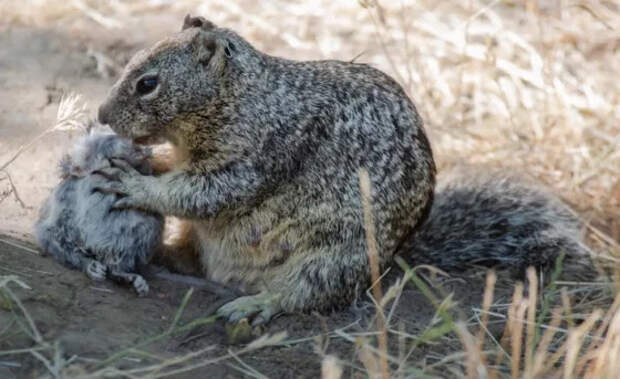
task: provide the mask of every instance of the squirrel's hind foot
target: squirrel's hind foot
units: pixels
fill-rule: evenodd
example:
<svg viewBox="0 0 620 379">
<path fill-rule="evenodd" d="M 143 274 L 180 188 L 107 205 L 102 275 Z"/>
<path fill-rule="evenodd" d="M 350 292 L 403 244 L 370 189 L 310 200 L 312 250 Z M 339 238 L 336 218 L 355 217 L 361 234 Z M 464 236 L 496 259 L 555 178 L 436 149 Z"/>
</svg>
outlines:
<svg viewBox="0 0 620 379">
<path fill-rule="evenodd" d="M 282 295 L 266 292 L 262 292 L 258 294 L 250 296 L 243 296 L 227 303 L 217 310 L 217 315 L 226 319 L 230 322 L 236 323 L 245 318 L 251 320 L 251 325 L 255 326 L 263 324 L 271 320 L 274 316 L 282 311 L 280 302 Z"/>
</svg>

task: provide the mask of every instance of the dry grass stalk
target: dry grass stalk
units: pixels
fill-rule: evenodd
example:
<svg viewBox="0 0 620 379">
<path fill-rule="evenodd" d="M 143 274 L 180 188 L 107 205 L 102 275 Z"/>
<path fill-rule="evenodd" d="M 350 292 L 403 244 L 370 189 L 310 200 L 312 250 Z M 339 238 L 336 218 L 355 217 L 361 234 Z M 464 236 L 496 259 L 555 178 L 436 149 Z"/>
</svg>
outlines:
<svg viewBox="0 0 620 379">
<path fill-rule="evenodd" d="M 211 365 L 231 359 L 241 362 L 239 356 L 266 347 L 279 345 L 285 340 L 287 336 L 286 332 L 280 332 L 272 335 L 265 335 L 254 341 L 245 347 L 235 351 L 229 349 L 227 353 L 213 358 L 205 359 L 204 354 L 215 349 L 215 347 L 211 346 L 186 354 L 167 359 L 157 364 L 147 365 L 131 369 L 120 369 L 111 364 L 105 366 L 100 369 L 80 378 L 85 379 L 115 376 L 122 377 L 147 377 L 151 379 L 167 377 L 172 377 L 195 370 L 199 368 Z M 248 373 L 255 377 L 261 377 L 260 373 L 251 368 L 248 368 Z"/>
<path fill-rule="evenodd" d="M 619 306 L 620 308 L 620 294 L 618 294 L 610 307 L 602 318 L 600 323 L 595 332 L 590 339 L 591 341 L 588 348 L 580 358 L 575 371 L 580 373 L 585 371 L 587 375 L 586 365 L 591 372 L 601 373 L 604 371 L 603 367 L 605 364 L 604 352 L 608 352 L 608 347 L 603 347 L 603 345 L 608 344 L 615 336 L 615 330 L 609 325 L 612 325 L 616 318 L 620 317 Z M 605 338 L 601 337 L 607 332 Z M 590 376 L 589 377 L 595 378 L 598 376 Z"/>
<path fill-rule="evenodd" d="M 538 345 L 535 353 L 533 367 L 531 373 L 530 372 L 531 377 L 537 377 L 541 375 L 543 367 L 548 357 L 548 349 L 552 342 L 553 338 L 557 334 L 557 329 L 560 325 L 562 320 L 562 309 L 558 307 L 552 313 L 552 317 L 551 322 L 542 337 Z"/>
<path fill-rule="evenodd" d="M 577 366 L 577 372 L 584 372 L 584 377 L 588 378 L 613 377 L 615 373 L 620 372 L 620 364 L 617 359 L 620 355 L 620 295 L 617 295 L 615 301 L 606 313 L 596 331 L 591 338 L 592 341 L 588 347 L 588 349 L 582 356 Z M 605 336 L 601 343 L 600 340 L 601 336 Z"/>
<path fill-rule="evenodd" d="M 322 379 L 341 379 L 343 372 L 343 370 L 336 357 L 331 355 L 328 355 L 323 359 L 321 369 L 321 375 Z"/>
<path fill-rule="evenodd" d="M 23 209 L 28 208 L 24 202 L 19 195 L 18 191 L 10 175 L 6 170 L 2 172 L 5 174 L 5 175 L 9 183 L 11 189 L 11 193 L 14 195 L 15 199 L 18 203 Z"/>
<path fill-rule="evenodd" d="M 114 18 L 107 17 L 102 14 L 82 1 L 78 0 L 75 0 L 71 3 L 84 14 L 90 18 L 94 21 L 108 29 L 116 29 L 122 27 L 122 23 Z"/>
<path fill-rule="evenodd" d="M 487 371 L 487 367 L 480 346 L 480 340 L 476 341 L 473 335 L 468 330 L 466 326 L 463 322 L 455 322 L 455 330 L 459 337 L 464 348 L 466 357 L 466 370 L 468 379 L 483 378 L 487 378 L 489 375 Z"/>
<path fill-rule="evenodd" d="M 597 340 L 607 331 L 610 324 L 614 318 L 620 316 L 620 293 L 618 293 L 615 298 L 614 301 L 609 308 L 604 317 L 593 337 L 593 339 Z"/>
<path fill-rule="evenodd" d="M 494 270 L 489 270 L 486 277 L 486 282 L 484 291 L 482 307 L 482 321 L 477 336 L 478 345 L 477 348 L 478 351 L 482 351 L 484 340 L 485 331 L 487 330 L 487 327 L 489 315 L 489 310 L 492 304 L 493 300 L 493 296 L 497 277 Z"/>
<path fill-rule="evenodd" d="M 554 353 L 550 354 L 546 354 L 545 362 L 540 372 L 545 373 L 552 372 L 554 367 L 559 360 L 566 354 L 564 366 L 571 365 L 571 370 L 570 371 L 560 368 L 560 371 L 563 371 L 564 376 L 574 374 L 575 358 L 574 354 L 580 350 L 584 341 L 584 337 L 594 325 L 594 324 L 601 316 L 601 310 L 594 310 L 582 324 L 578 327 L 569 327 L 568 334 L 569 338 L 564 343 L 558 347 Z M 561 376 L 563 374 L 558 373 L 557 376 Z M 569 317 L 565 320 L 568 321 Z"/>
<path fill-rule="evenodd" d="M 38 255 L 42 254 L 38 251 L 22 244 L 12 241 L 8 240 L 4 238 L 0 238 L 0 242 L 1 242 L 24 251 L 30 253 L 37 255 Z"/>
<path fill-rule="evenodd" d="M 53 131 L 65 131 L 84 130 L 84 119 L 87 113 L 87 107 L 85 103 L 83 103 L 82 98 L 79 94 L 74 93 L 70 93 L 63 96 L 59 103 L 56 118 L 56 124 L 50 129 Z"/>
<path fill-rule="evenodd" d="M 514 290 L 512 300 L 508 308 L 508 316 L 502 337 L 500 340 L 500 344 L 505 351 L 508 351 L 507 347 L 509 341 L 512 337 L 513 329 L 512 325 L 516 316 L 516 311 L 517 305 L 521 302 L 523 291 L 523 286 L 521 283 L 517 283 Z M 502 364 L 504 356 L 500 354 L 497 357 L 495 361 L 495 366 L 499 366 Z"/>
<path fill-rule="evenodd" d="M 33 339 L 35 343 L 39 344 L 43 343 L 43 338 L 40 333 L 33 319 L 27 310 L 23 305 L 21 301 L 9 287 L 9 283 L 15 283 L 20 287 L 24 289 L 29 289 L 31 288 L 21 281 L 18 277 L 14 276 L 2 276 L 0 279 L 0 290 L 6 293 L 11 300 L 17 307 L 20 312 L 26 320 L 30 330 Z"/>
<path fill-rule="evenodd" d="M 564 309 L 564 313 L 566 316 L 566 320 L 570 328 L 574 326 L 574 322 L 572 317 L 572 313 L 573 314 L 569 296 L 566 287 L 561 288 L 561 295 L 562 305 Z"/>
<path fill-rule="evenodd" d="M 29 142 L 18 147 L 10 156 L 8 160 L 0 166 L 0 171 L 3 171 L 21 155 L 21 153 L 32 146 L 41 139 L 50 133 L 57 131 L 70 131 L 84 128 L 84 118 L 86 114 L 86 106 L 82 103 L 81 96 L 77 94 L 71 93 L 62 97 L 58 107 L 56 123 L 52 126 L 46 129 L 41 133 Z"/>
<path fill-rule="evenodd" d="M 360 188 L 361 197 L 364 215 L 364 226 L 366 234 L 367 251 L 371 272 L 371 278 L 373 285 L 373 295 L 375 300 L 377 317 L 376 316 L 377 329 L 379 333 L 378 337 L 379 349 L 382 353 L 379 358 L 381 365 L 381 372 L 384 379 L 389 379 L 389 365 L 387 359 L 388 354 L 387 343 L 387 333 L 385 316 L 381 304 L 383 294 L 380 279 L 380 268 L 379 257 L 376 242 L 376 232 L 372 212 L 372 189 L 368 171 L 362 168 L 359 172 Z"/>
<path fill-rule="evenodd" d="M 513 319 L 508 321 L 511 335 L 511 379 L 517 379 L 520 375 L 520 367 L 522 348 L 522 344 L 524 324 L 524 319 L 525 313 L 528 307 L 526 301 L 521 301 L 517 303 L 513 312 Z"/>
<path fill-rule="evenodd" d="M 584 322 L 576 328 L 569 331 L 569 336 L 565 344 L 567 346 L 566 351 L 566 357 L 564 362 L 563 373 L 564 379 L 568 379 L 577 377 L 578 373 L 575 372 L 575 369 L 579 352 L 583 344 L 585 336 L 594 326 L 595 322 L 599 320 L 602 314 L 602 313 L 599 309 L 593 311 Z M 620 349 L 616 352 L 620 353 Z"/>
<path fill-rule="evenodd" d="M 376 379 L 383 378 L 382 370 L 377 359 L 375 355 L 366 342 L 361 339 L 358 343 L 358 349 L 357 354 L 365 369 L 371 379 Z"/>
<path fill-rule="evenodd" d="M 527 316 L 527 326 L 526 333 L 527 331 L 525 358 L 525 372 L 524 370 L 525 377 L 532 377 L 535 332 L 536 322 L 536 305 L 538 284 L 537 279 L 536 270 L 532 267 L 527 268 L 527 275 L 529 286 Z"/>
<path fill-rule="evenodd" d="M 13 283 L 24 289 L 30 290 L 31 288 L 17 277 L 12 276 L 0 276 L 0 293 L 4 293 L 8 298 L 12 304 L 15 304 L 16 309 L 11 309 L 16 315 L 20 315 L 27 321 L 23 331 L 32 339 L 33 346 L 27 348 L 1 351 L 0 355 L 8 355 L 29 354 L 39 360 L 53 378 L 64 378 L 62 371 L 71 364 L 75 357 L 65 358 L 58 342 L 52 343 L 45 341 L 38 328 L 34 320 L 17 295 L 10 289 L 9 284 Z M 44 355 L 45 352 L 50 352 L 51 358 Z"/>
</svg>

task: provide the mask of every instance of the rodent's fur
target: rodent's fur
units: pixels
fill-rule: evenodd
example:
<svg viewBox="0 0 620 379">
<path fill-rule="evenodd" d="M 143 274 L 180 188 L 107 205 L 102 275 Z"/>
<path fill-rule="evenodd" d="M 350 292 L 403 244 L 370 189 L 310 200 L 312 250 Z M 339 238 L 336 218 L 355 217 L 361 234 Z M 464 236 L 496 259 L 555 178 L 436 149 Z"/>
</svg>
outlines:
<svg viewBox="0 0 620 379">
<path fill-rule="evenodd" d="M 107 277 L 113 280 L 132 284 L 139 294 L 146 294 L 149 288 L 147 283 L 140 275 L 135 273 L 139 266 L 147 263 L 152 255 L 160 248 L 162 241 L 163 217 L 158 214 L 126 209 L 113 209 L 117 195 L 99 192 L 95 188 L 107 180 L 97 172 L 110 166 L 110 159 L 121 159 L 133 166 L 142 174 L 151 175 L 151 169 L 148 161 L 149 153 L 142 148 L 134 146 L 130 140 L 121 138 L 108 129 L 91 124 L 88 133 L 77 140 L 68 154 L 63 157 L 60 164 L 61 182 L 53 191 L 42 207 L 35 228 L 35 237 L 44 252 L 48 253 L 58 261 L 73 268 L 83 271 L 93 280 L 102 280 Z"/>
<path fill-rule="evenodd" d="M 582 242 L 582 224 L 571 209 L 543 187 L 524 177 L 490 168 L 478 168 L 458 166 L 438 175 L 433 205 L 428 217 L 405 242 L 400 249 L 401 255 L 412 264 L 431 264 L 446 270 L 458 270 L 473 265 L 493 266 L 498 265 L 508 269 L 521 278 L 528 266 L 533 266 L 545 270 L 553 269 L 559 256 L 565 253 L 564 270 L 575 277 L 591 277 L 595 271 L 587 258 L 588 250 Z"/>
<path fill-rule="evenodd" d="M 364 64 L 333 61 L 299 62 L 271 56 L 258 51 L 236 33 L 202 19 L 187 17 L 182 31 L 135 55 L 99 110 L 99 121 L 110 125 L 118 134 L 137 140 L 166 139 L 177 147 L 182 162 L 172 171 L 157 177 L 144 176 L 123 166 L 106 170 L 117 179 L 107 183 L 102 189 L 124 195 L 116 206 L 144 209 L 191 220 L 193 240 L 189 245 L 198 247 L 207 277 L 221 282 L 236 283 L 255 296 L 242 297 L 219 310 L 232 321 L 251 315 L 260 323 L 280 311 L 304 311 L 328 309 L 349 303 L 369 284 L 369 270 L 358 174 L 360 167 L 369 171 L 372 188 L 372 208 L 381 268 L 390 264 L 395 253 L 414 235 L 413 252 L 418 244 L 431 261 L 455 267 L 490 257 L 501 262 L 511 262 L 515 256 L 533 256 L 539 247 L 545 247 L 544 257 L 550 256 L 550 246 L 573 248 L 573 225 L 546 194 L 538 210 L 527 213 L 500 206 L 508 201 L 502 188 L 484 187 L 494 179 L 479 184 L 484 188 L 463 186 L 464 194 L 436 194 L 436 204 L 431 211 L 435 182 L 435 167 L 431 150 L 418 112 L 399 84 L 382 72 Z M 511 227 L 515 217 L 535 222 L 541 217 L 558 232 L 521 240 Z M 500 248 L 497 254 L 471 244 L 479 230 L 494 231 L 479 237 Z M 515 191 L 527 198 L 515 202 L 523 211 L 533 204 L 527 197 L 539 192 Z M 450 230 L 468 237 L 450 249 Z M 504 218 L 511 221 L 507 224 L 496 220 Z M 443 221 L 455 222 L 451 228 Z M 480 200 L 485 196 L 495 200 Z"/>
</svg>

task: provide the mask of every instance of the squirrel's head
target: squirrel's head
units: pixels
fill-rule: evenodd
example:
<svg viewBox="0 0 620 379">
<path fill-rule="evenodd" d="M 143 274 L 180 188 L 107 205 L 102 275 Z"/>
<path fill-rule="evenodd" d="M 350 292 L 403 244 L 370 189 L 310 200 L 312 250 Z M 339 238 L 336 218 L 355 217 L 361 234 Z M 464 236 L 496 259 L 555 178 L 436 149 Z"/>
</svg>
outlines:
<svg viewBox="0 0 620 379">
<path fill-rule="evenodd" d="M 120 135 L 138 142 L 143 142 L 172 137 L 176 132 L 170 129 L 179 123 L 188 123 L 222 96 L 236 79 L 246 73 L 245 68 L 251 66 L 250 61 L 257 59 L 256 51 L 244 40 L 234 32 L 218 27 L 201 17 L 191 17 L 187 15 L 181 32 L 157 43 L 152 47 L 139 52 L 131 59 L 117 83 L 113 86 L 107 98 L 99 108 L 98 118 L 101 123 L 107 124 Z"/>
</svg>

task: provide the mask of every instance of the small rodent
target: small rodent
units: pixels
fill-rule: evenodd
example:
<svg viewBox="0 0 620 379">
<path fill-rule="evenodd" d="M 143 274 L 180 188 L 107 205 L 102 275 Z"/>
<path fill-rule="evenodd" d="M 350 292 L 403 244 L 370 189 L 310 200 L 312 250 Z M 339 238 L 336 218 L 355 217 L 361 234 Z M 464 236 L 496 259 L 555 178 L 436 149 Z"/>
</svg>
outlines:
<svg viewBox="0 0 620 379">
<path fill-rule="evenodd" d="M 574 226 L 578 221 L 549 195 L 516 182 L 514 191 L 490 184 L 509 179 L 489 177 L 472 186 L 464 185 L 435 192 L 435 165 L 421 117 L 401 86 L 386 74 L 366 64 L 337 61 L 294 61 L 261 53 L 238 34 L 199 17 L 185 17 L 182 31 L 134 55 L 99 110 L 98 118 L 122 136 L 138 141 L 165 139 L 174 145 L 181 159 L 176 168 L 158 177 L 146 176 L 126 165 L 104 169 L 110 180 L 98 188 L 121 195 L 114 206 L 180 217 L 191 223 L 191 231 L 169 256 L 196 248 L 208 279 L 237 285 L 252 295 L 238 298 L 219 309 L 219 314 L 233 321 L 249 317 L 255 325 L 266 321 L 279 312 L 326 310 L 347 305 L 367 287 L 370 277 L 359 177 L 361 167 L 368 171 L 372 187 L 371 200 L 381 270 L 390 265 L 396 252 L 416 258 L 417 246 L 423 247 L 422 259 L 451 267 L 465 267 L 470 263 L 489 262 L 518 267 L 534 262 L 548 267 L 563 249 L 569 259 L 584 259 Z"/>
<path fill-rule="evenodd" d="M 114 209 L 117 195 L 96 191 L 97 186 L 108 180 L 97 172 L 110 166 L 114 160 L 121 160 L 130 165 L 143 175 L 151 175 L 151 169 L 148 161 L 149 153 L 146 149 L 134 145 L 130 140 L 120 137 L 107 128 L 91 123 L 88 133 L 77 140 L 68 154 L 63 157 L 60 163 L 61 181 L 42 206 L 35 228 L 35 237 L 44 252 L 48 253 L 58 261 L 73 268 L 83 271 L 93 280 L 103 280 L 108 278 L 117 282 L 132 284 L 139 295 L 147 294 L 150 288 L 143 277 L 136 272 L 161 246 L 164 221 L 161 214 L 130 209 Z"/>
</svg>

